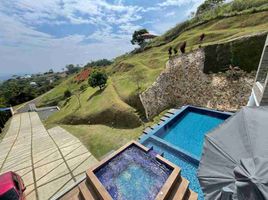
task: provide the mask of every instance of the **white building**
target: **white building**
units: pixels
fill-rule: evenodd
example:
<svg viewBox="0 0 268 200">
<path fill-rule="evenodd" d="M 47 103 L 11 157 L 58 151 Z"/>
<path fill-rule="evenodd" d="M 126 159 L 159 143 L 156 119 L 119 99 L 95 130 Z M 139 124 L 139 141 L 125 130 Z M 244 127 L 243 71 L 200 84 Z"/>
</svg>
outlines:
<svg viewBox="0 0 268 200">
<path fill-rule="evenodd" d="M 33 86 L 37 86 L 37 83 L 35 82 L 30 82 L 30 85 Z"/>
</svg>

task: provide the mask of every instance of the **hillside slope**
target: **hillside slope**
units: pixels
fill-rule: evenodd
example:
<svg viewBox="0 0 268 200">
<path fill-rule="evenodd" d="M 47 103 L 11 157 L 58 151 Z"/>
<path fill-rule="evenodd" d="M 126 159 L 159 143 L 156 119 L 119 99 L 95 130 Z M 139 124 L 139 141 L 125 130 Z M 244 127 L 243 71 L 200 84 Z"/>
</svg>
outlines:
<svg viewBox="0 0 268 200">
<path fill-rule="evenodd" d="M 47 126 L 52 126 L 56 124 L 65 124 L 69 131 L 79 135 L 79 130 L 86 134 L 86 130 L 92 130 L 92 128 L 87 129 L 83 126 L 83 131 L 80 125 L 101 125 L 98 129 L 98 134 L 101 141 L 97 142 L 104 145 L 109 143 L 109 147 L 102 147 L 106 149 L 98 153 L 98 157 L 117 147 L 124 139 L 124 132 L 127 132 L 127 139 L 136 139 L 141 134 L 141 130 L 146 124 L 142 123 L 143 110 L 137 93 L 139 93 L 146 90 L 154 82 L 161 72 L 165 69 L 165 65 L 168 60 L 168 55 L 167 51 L 170 46 L 177 47 L 182 41 L 187 41 L 187 52 L 190 52 L 198 48 L 198 38 L 201 33 L 206 33 L 206 38 L 202 46 L 214 44 L 222 43 L 244 36 L 268 31 L 268 11 L 251 14 L 250 13 L 237 16 L 213 20 L 184 32 L 170 42 L 162 45 L 151 48 L 141 53 L 135 54 L 127 54 L 117 58 L 113 64 L 105 69 L 109 76 L 108 86 L 102 91 L 90 88 L 86 89 L 80 96 L 82 105 L 79 107 L 77 98 L 74 94 L 70 99 L 64 99 L 64 91 L 68 88 L 73 92 L 79 89 L 81 85 L 86 84 L 86 82 L 78 84 L 73 82 L 73 77 L 71 77 L 65 82 L 56 87 L 47 95 L 40 100 L 39 105 L 53 104 L 57 103 L 61 108 L 59 112 L 51 116 L 46 122 Z M 114 132 L 114 127 L 121 132 L 120 138 L 111 145 L 107 135 L 109 131 Z M 138 73 L 142 78 L 140 82 L 141 88 L 138 90 L 137 81 L 134 75 Z M 86 145 L 94 145 L 90 137 L 84 135 Z M 225 109 L 221 104 L 216 104 L 211 107 Z M 215 95 L 221 92 L 223 88 L 215 88 Z M 132 138 L 129 134 L 129 128 L 134 128 Z M 228 100 L 222 102 L 227 105 L 234 101 L 231 98 L 229 103 Z M 244 102 L 237 102 L 237 109 L 245 103 Z M 241 79 L 239 85 L 243 85 L 245 80 Z M 232 92 L 236 92 L 237 88 L 233 88 Z M 250 89 L 244 94 L 250 94 Z M 249 77 L 254 77 L 254 72 Z M 247 79 L 247 83 L 253 81 Z M 218 76 L 225 76 L 225 74 L 221 74 Z M 256 69 L 257 65 L 252 67 Z M 217 98 L 216 95 L 211 98 Z"/>
<path fill-rule="evenodd" d="M 259 13 L 252 14 L 248 14 L 217 20 L 212 21 L 184 32 L 181 35 L 171 42 L 161 46 L 152 48 L 144 52 L 138 54 L 130 55 L 117 59 L 115 64 L 111 68 L 120 63 L 125 63 L 134 65 L 136 69 L 141 69 L 146 76 L 143 84 L 144 88 L 143 89 L 147 88 L 156 78 L 164 68 L 165 64 L 168 60 L 168 48 L 171 46 L 176 47 L 184 41 L 187 41 L 187 52 L 198 48 L 199 44 L 198 43 L 199 37 L 202 33 L 206 33 L 206 38 L 202 46 L 227 42 L 236 38 L 244 36 L 258 33 L 263 32 L 267 32 L 268 28 L 268 11 Z M 118 89 L 119 95 L 125 97 L 130 95 L 135 92 L 135 83 L 131 77 L 132 68 L 128 72 L 117 72 L 113 75 L 118 81 L 115 82 L 115 85 Z M 258 66 L 254 66 L 256 70 Z M 125 91 L 127 86 L 127 92 Z"/>
</svg>

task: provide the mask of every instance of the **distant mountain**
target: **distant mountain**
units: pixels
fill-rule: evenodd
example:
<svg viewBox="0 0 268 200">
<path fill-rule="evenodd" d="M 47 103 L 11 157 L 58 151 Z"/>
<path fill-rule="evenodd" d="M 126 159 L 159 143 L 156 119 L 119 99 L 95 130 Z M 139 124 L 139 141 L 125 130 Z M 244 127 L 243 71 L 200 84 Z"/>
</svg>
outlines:
<svg viewBox="0 0 268 200">
<path fill-rule="evenodd" d="M 11 77 L 15 74 L 0 74 L 0 82 L 2 82 L 11 78 L 13 78 Z M 20 73 L 15 75 L 20 76 L 25 75 L 22 73 Z"/>
<path fill-rule="evenodd" d="M 2 82 L 11 78 L 13 76 L 11 75 L 0 75 L 0 82 Z"/>
</svg>

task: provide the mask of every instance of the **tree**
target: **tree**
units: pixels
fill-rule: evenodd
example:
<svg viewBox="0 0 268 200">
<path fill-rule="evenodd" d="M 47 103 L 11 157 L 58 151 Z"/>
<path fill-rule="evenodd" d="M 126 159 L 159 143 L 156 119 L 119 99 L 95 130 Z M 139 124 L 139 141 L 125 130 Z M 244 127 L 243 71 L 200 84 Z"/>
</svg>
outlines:
<svg viewBox="0 0 268 200">
<path fill-rule="evenodd" d="M 145 41 L 143 37 L 142 36 L 143 34 L 148 33 L 150 33 L 146 30 L 148 29 L 142 29 L 135 31 L 132 36 L 132 40 L 131 41 L 132 45 L 139 44 L 137 45 L 141 46 L 143 45 Z"/>
<path fill-rule="evenodd" d="M 90 67 L 104 67 L 112 64 L 114 62 L 107 59 L 99 59 L 101 60 L 92 61 L 87 64 L 84 66 L 85 68 Z"/>
<path fill-rule="evenodd" d="M 93 71 L 90 75 L 88 81 L 89 85 L 94 88 L 97 87 L 99 87 L 101 91 L 104 88 L 107 82 L 108 76 L 103 72 L 99 71 L 95 70 L 97 71 Z"/>
<path fill-rule="evenodd" d="M 70 90 L 68 88 L 66 91 L 65 89 L 64 96 L 66 98 L 72 97 L 71 96 L 72 94 Z"/>
<path fill-rule="evenodd" d="M 66 65 L 67 73 L 69 74 L 73 74 L 79 71 L 80 69 L 79 65 L 76 65 L 76 66 L 72 64 L 68 64 L 70 65 Z"/>
<path fill-rule="evenodd" d="M 225 0 L 207 0 L 197 8 L 196 16 L 197 14 L 197 16 L 201 15 L 207 11 L 211 9 L 213 9 L 225 2 Z"/>
<path fill-rule="evenodd" d="M 145 79 L 144 72 L 140 70 L 134 70 L 131 75 L 132 75 L 132 78 L 134 82 L 135 80 L 137 87 L 137 89 L 140 90 L 141 86 L 140 86 L 142 81 Z"/>
<path fill-rule="evenodd" d="M 84 84 L 82 85 L 81 85 L 79 90 L 81 91 L 85 91 L 88 87 L 88 85 Z"/>
</svg>

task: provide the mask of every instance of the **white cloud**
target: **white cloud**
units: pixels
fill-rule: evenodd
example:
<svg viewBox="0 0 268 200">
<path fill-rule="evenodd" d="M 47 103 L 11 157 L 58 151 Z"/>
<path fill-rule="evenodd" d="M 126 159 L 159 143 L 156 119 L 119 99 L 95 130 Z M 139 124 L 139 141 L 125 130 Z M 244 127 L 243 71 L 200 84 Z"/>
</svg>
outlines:
<svg viewBox="0 0 268 200">
<path fill-rule="evenodd" d="M 0 24 L 5 24 L 8 26 L 2 26 L 0 33 L 0 60 L 2 61 L 0 65 L 0 73 L 29 72 L 37 72 L 47 70 L 52 67 L 59 70 L 68 63 L 84 64 L 93 59 L 99 59 L 104 57 L 108 58 L 112 58 L 132 49 L 129 40 L 129 36 L 125 34 L 120 35 L 111 33 L 112 31 L 110 26 L 106 26 L 89 36 L 79 35 L 78 34 L 60 38 L 56 38 L 51 35 L 37 31 L 33 28 L 17 20 L 10 16 L 0 13 Z M 83 42 L 88 39 L 92 39 L 94 41 L 89 44 Z M 8 68 L 7 65 L 11 65 Z"/>
<path fill-rule="evenodd" d="M 176 15 L 176 12 L 170 12 L 165 15 L 167 17 L 171 17 Z"/>
<path fill-rule="evenodd" d="M 7 72 L 16 72 L 32 71 L 37 72 L 41 69 L 46 70 L 52 67 L 62 67 L 68 63 L 76 63 L 81 64 L 93 59 L 105 58 L 111 58 L 126 52 L 133 48 L 130 43 L 131 35 L 133 31 L 142 27 L 141 25 L 152 28 L 151 32 L 161 33 L 165 31 L 170 27 L 177 23 L 171 20 L 167 23 L 157 19 L 151 20 L 142 20 L 144 16 L 148 12 L 161 12 L 165 7 L 199 2 L 202 0 L 166 0 L 159 4 L 156 4 L 150 7 L 144 7 L 136 5 L 126 5 L 126 0 L 114 0 L 113 2 L 105 0 L 43 0 L 39 1 L 35 0 L 2 0 L 0 3 L 0 57 L 1 61 L 0 68 L 0 73 Z M 88 35 L 84 34 L 76 34 L 68 35 L 68 32 L 62 37 L 39 31 L 38 27 L 44 25 L 57 28 L 62 24 L 69 25 L 84 25 L 92 29 L 93 33 Z M 165 15 L 172 16 L 175 14 L 171 12 Z"/>
<path fill-rule="evenodd" d="M 157 4 L 162 7 L 175 6 L 181 6 L 186 4 L 201 3 L 205 1 L 203 0 L 165 0 L 164 2 Z"/>
</svg>

